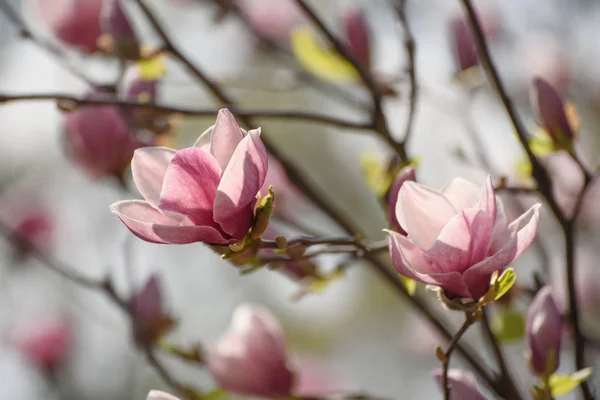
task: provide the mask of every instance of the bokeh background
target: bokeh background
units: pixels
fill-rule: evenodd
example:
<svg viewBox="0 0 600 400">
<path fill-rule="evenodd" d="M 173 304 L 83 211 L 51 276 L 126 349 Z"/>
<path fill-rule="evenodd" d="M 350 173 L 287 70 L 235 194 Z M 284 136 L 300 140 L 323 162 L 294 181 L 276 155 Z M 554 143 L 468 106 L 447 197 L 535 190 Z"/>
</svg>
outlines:
<svg viewBox="0 0 600 400">
<path fill-rule="evenodd" d="M 138 196 L 131 182 L 129 192 L 110 179 L 91 181 L 65 157 L 63 142 L 64 117 L 52 102 L 0 103 L 0 217 L 14 227 L 34 213 L 42 213 L 44 245 L 52 255 L 92 277 L 112 276 L 122 294 L 140 288 L 151 272 L 159 272 L 169 309 L 181 320 L 168 342 L 183 346 L 214 341 L 226 330 L 233 308 L 244 301 L 268 306 L 284 325 L 294 358 L 301 367 L 307 384 L 323 385 L 331 392 L 361 391 L 395 399 L 433 399 L 441 396 L 430 375 L 439 364 L 432 350 L 442 343 L 425 323 L 364 265 L 358 261 L 341 281 L 329 285 L 324 292 L 292 301 L 299 285 L 278 272 L 264 270 L 245 276 L 203 245 L 161 246 L 143 242 L 129 233 L 107 207 L 116 200 Z M 73 285 L 2 241 L 0 253 L 0 399 L 143 399 L 149 389 L 164 387 L 131 343 L 128 322 L 104 296 Z M 409 21 L 417 43 L 417 68 L 420 96 L 410 153 L 419 157 L 418 179 L 439 188 L 458 175 L 480 183 L 489 172 L 519 182 L 518 166 L 523 157 L 512 128 L 495 94 L 486 84 L 475 89 L 455 77 L 456 68 L 449 22 L 462 14 L 457 0 L 408 0 Z M 536 124 L 529 107 L 529 81 L 536 73 L 559 85 L 578 109 L 582 124 L 580 144 L 589 165 L 596 165 L 599 141 L 600 79 L 597 66 L 600 59 L 600 4 L 590 0 L 480 0 L 481 16 L 497 30 L 489 43 L 509 90 L 531 128 Z M 215 77 L 243 108 L 304 109 L 356 119 L 368 117 L 365 113 L 297 80 L 297 65 L 261 47 L 251 33 L 232 15 L 216 24 L 212 2 L 181 4 L 164 0 L 147 0 L 190 59 Z M 385 213 L 365 182 L 360 161 L 365 152 L 386 155 L 383 143 L 364 133 L 306 123 L 258 119 L 264 130 L 294 162 L 301 166 L 320 191 L 374 239 L 384 238 Z M 0 16 L 0 93 L 84 93 L 85 87 L 43 51 L 21 38 L 8 20 Z M 401 32 L 387 0 L 354 1 L 364 7 L 373 35 L 374 69 L 383 76 L 402 77 L 406 63 Z M 581 280 L 586 286 L 585 325 L 592 334 L 599 334 L 600 274 L 598 267 L 597 203 L 590 198 L 579 249 Z M 563 296 L 561 240 L 555 222 L 546 214 L 541 224 L 541 240 L 515 265 L 521 283 L 529 285 L 535 270 L 550 271 L 559 297 Z M 69 326 L 68 357 L 51 379 L 16 346 L 22 336 L 47 331 L 60 320 Z M 161 85 L 160 103 L 200 108 L 215 105 L 210 95 L 177 64 L 169 62 L 166 76 Z M 85 57 L 73 53 L 69 62 L 100 80 L 114 80 L 117 64 L 99 56 Z M 393 133 L 402 134 L 407 112 L 406 81 L 400 80 L 395 86 L 400 96 L 386 100 L 385 108 Z M 178 147 L 188 146 L 213 122 L 212 118 L 185 118 L 174 139 Z M 206 373 L 166 357 L 166 364 L 184 379 L 206 389 L 214 386 Z M 506 345 L 522 388 L 533 382 L 524 359 L 522 342 Z M 311 0 L 312 4 L 334 28 L 348 0 Z M 298 206 L 297 216 L 317 229 L 336 235 L 336 227 L 308 206 Z M 42 35 L 49 33 L 32 9 L 34 0 L 10 1 Z M 132 3 L 128 9 L 142 38 L 151 44 L 159 41 Z M 566 198 L 577 176 L 557 160 L 554 170 Z M 532 197 L 511 198 L 512 212 L 533 202 Z M 465 337 L 485 354 L 476 328 Z M 565 345 L 562 368 L 571 371 L 570 346 Z M 446 318 L 459 322 L 460 317 L 438 307 L 431 294 L 432 304 Z M 359 88 L 349 85 L 346 89 L 357 99 L 369 99 Z M 340 259 L 326 257 L 320 260 L 327 269 Z M 452 365 L 462 364 L 457 356 Z"/>
</svg>

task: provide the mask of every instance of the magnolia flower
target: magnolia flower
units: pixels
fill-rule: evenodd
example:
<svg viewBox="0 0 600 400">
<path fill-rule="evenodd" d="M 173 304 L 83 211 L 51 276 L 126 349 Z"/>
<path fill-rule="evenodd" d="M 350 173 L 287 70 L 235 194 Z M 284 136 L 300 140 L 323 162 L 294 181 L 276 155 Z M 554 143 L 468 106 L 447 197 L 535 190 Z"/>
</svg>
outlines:
<svg viewBox="0 0 600 400">
<path fill-rule="evenodd" d="M 462 370 L 456 369 L 450 369 L 448 372 L 448 384 L 450 388 L 450 393 L 449 400 L 485 400 L 485 397 L 481 394 L 477 388 L 475 378 L 470 374 Z M 438 370 L 434 372 L 434 378 L 442 390 L 444 390 L 443 385 L 442 370 Z"/>
<path fill-rule="evenodd" d="M 135 149 L 152 144 L 149 142 L 136 138 L 129 128 L 119 109 L 109 105 L 94 105 L 90 106 L 82 106 L 66 114 L 65 121 L 65 143 L 67 155 L 91 177 L 96 178 L 113 175 L 120 176 L 130 163 Z M 90 97 L 102 96 L 101 92 L 93 92 Z"/>
<path fill-rule="evenodd" d="M 267 152 L 260 138 L 260 128 L 246 132 L 240 129 L 233 116 L 228 110 L 223 109 L 219 113 L 216 124 L 203 133 L 193 147 L 177 151 L 160 147 L 144 148 L 135 152 L 132 162 L 133 179 L 145 200 L 127 200 L 111 204 L 111 209 L 136 236 L 148 242 L 168 244 L 184 244 L 198 242 L 221 245 L 236 243 L 245 237 L 253 223 L 257 195 L 264 182 L 267 171 Z"/>
<path fill-rule="evenodd" d="M 42 19 L 47 22 L 54 35 L 64 43 L 82 50 L 88 53 L 95 53 L 98 49 L 97 42 L 102 33 L 100 25 L 100 16 L 103 0 L 37 0 L 35 4 Z"/>
<path fill-rule="evenodd" d="M 270 398 L 278 398 L 290 395 L 295 382 L 295 372 L 291 370 L 286 361 L 286 349 L 283 332 L 277 320 L 265 309 L 249 305 L 241 305 L 234 312 L 230 329 L 214 346 L 209 349 L 208 367 L 212 375 L 222 388 L 233 393 L 250 396 L 260 396 Z"/>
<path fill-rule="evenodd" d="M 392 260 L 398 272 L 414 280 L 440 287 L 449 299 L 460 298 L 478 300 L 488 291 L 492 274 L 497 271 L 501 272 L 527 249 L 534 239 L 538 226 L 540 205 L 536 204 L 512 223 L 507 223 L 501 200 L 496 198 L 491 179 L 489 176 L 481 189 L 472 183 L 458 177 L 440 192 L 410 181 L 403 184 L 399 192 L 396 207 L 396 216 L 401 228 L 407 232 L 407 237 L 389 230 L 390 237 L 389 248 Z"/>
<path fill-rule="evenodd" d="M 529 358 L 531 366 L 535 373 L 541 376 L 545 376 L 554 373 L 558 367 L 560 359 L 560 352 L 563 328 L 561 316 L 552 294 L 552 289 L 549 285 L 540 290 L 530 305 L 526 323 L 526 336 L 529 347 Z"/>
<path fill-rule="evenodd" d="M 360 8 L 352 7 L 345 11 L 343 18 L 343 24 L 347 46 L 354 57 L 358 61 L 366 68 L 369 69 L 371 62 L 371 48 L 367 23 L 363 12 Z"/>
<path fill-rule="evenodd" d="M 160 391 L 153 390 L 148 393 L 147 398 L 146 400 L 180 400 L 180 399 L 168 393 Z"/>
<path fill-rule="evenodd" d="M 401 228 L 396 216 L 396 205 L 398 197 L 398 194 L 403 184 L 408 181 L 416 182 L 415 168 L 412 166 L 407 166 L 399 172 L 394 180 L 390 189 L 387 202 L 388 210 L 388 216 L 390 223 L 390 228 L 395 231 L 405 235 L 407 233 Z"/>
<path fill-rule="evenodd" d="M 552 85 L 543 78 L 535 77 L 532 83 L 531 101 L 541 120 L 542 124 L 548 133 L 556 143 L 560 143 L 566 140 L 571 141 L 575 138 L 576 134 L 570 123 L 565 110 L 565 105 L 560 95 Z"/>
<path fill-rule="evenodd" d="M 49 371 L 53 371 L 63 363 L 68 355 L 72 341 L 72 327 L 65 318 L 61 317 L 56 318 L 32 321 L 19 327 L 19 332 L 15 332 L 15 346 L 21 353 L 41 369 Z"/>
</svg>

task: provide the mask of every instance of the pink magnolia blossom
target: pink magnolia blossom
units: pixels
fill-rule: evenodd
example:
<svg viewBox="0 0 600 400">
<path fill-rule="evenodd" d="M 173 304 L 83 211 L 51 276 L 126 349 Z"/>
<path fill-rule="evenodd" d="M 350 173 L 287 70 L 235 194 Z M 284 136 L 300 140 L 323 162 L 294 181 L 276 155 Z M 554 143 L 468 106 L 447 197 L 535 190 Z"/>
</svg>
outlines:
<svg viewBox="0 0 600 400">
<path fill-rule="evenodd" d="M 52 319 L 37 320 L 19 327 L 19 332 L 16 332 L 15 345 L 20 352 L 37 366 L 42 369 L 49 371 L 53 371 L 63 363 L 68 355 L 72 341 L 72 327 L 62 316 Z"/>
<path fill-rule="evenodd" d="M 362 64 L 365 68 L 369 69 L 371 62 L 371 49 L 370 40 L 367 22 L 363 11 L 357 7 L 351 7 L 343 14 L 343 23 L 346 41 L 347 45 L 355 59 Z"/>
<path fill-rule="evenodd" d="M 153 390 L 148 393 L 147 398 L 146 400 L 180 400 L 180 399 L 168 393 L 160 391 Z"/>
<path fill-rule="evenodd" d="M 80 49 L 85 52 L 92 53 L 98 51 L 98 47 L 97 42 L 102 33 L 100 22 L 100 16 L 103 0 L 36 0 L 37 10 L 44 21 L 47 22 L 50 28 L 57 38 L 66 44 Z"/>
<path fill-rule="evenodd" d="M 536 204 L 512 223 L 507 223 L 502 202 L 495 194 L 491 179 L 489 176 L 481 189 L 472 183 L 458 178 L 440 192 L 413 182 L 404 183 L 399 192 L 396 207 L 396 217 L 401 227 L 408 233 L 407 237 L 390 230 L 389 248 L 392 260 L 399 273 L 418 281 L 440 287 L 448 298 L 461 298 L 477 300 L 488 291 L 492 274 L 497 271 L 501 272 L 527 249 L 532 242 L 537 232 L 540 205 Z"/>
<path fill-rule="evenodd" d="M 549 285 L 539 291 L 530 305 L 526 323 L 526 338 L 529 345 L 529 357 L 531 366 L 535 373 L 542 376 L 555 372 L 559 365 L 563 326 L 560 313 L 552 294 L 552 289 Z M 551 353 L 555 354 L 550 362 Z"/>
<path fill-rule="evenodd" d="M 287 397 L 291 394 L 295 381 L 295 372 L 290 369 L 286 360 L 286 348 L 283 331 L 277 320 L 265 309 L 249 305 L 241 305 L 234 312 L 230 329 L 209 351 L 208 366 L 213 376 L 222 388 L 235 394 L 273 398 Z"/>
<path fill-rule="evenodd" d="M 65 143 L 67 155 L 92 178 L 98 178 L 108 176 L 120 176 L 130 163 L 135 149 L 152 144 L 151 142 L 139 139 L 132 133 L 119 109 L 109 105 L 82 106 L 67 113 L 65 120 Z M 94 92 L 89 97 L 100 97 L 102 93 Z"/>
<path fill-rule="evenodd" d="M 55 226 L 54 221 L 47 207 L 43 204 L 42 199 L 32 193 L 25 193 L 21 192 L 10 196 L 10 197 L 2 202 L 2 213 L 7 225 L 11 227 L 13 233 L 21 239 L 22 243 L 17 249 L 19 257 L 27 254 L 30 244 L 41 250 L 48 251 L 51 247 Z"/>
<path fill-rule="evenodd" d="M 177 151 L 160 147 L 144 148 L 135 152 L 132 164 L 133 177 L 137 187 L 145 200 L 127 200 L 114 203 L 110 208 L 136 236 L 148 242 L 168 244 L 183 244 L 197 242 L 222 245 L 235 243 L 245 237 L 253 223 L 257 194 L 263 185 L 267 171 L 267 152 L 260 138 L 260 128 L 246 132 L 240 129 L 233 116 L 228 110 L 223 109 L 219 113 L 216 124 L 204 132 L 193 147 Z"/>
<path fill-rule="evenodd" d="M 416 182 L 415 168 L 412 166 L 407 166 L 398 173 L 390 189 L 387 202 L 388 210 L 388 216 L 390 223 L 390 228 L 395 231 L 405 235 L 407 233 L 401 228 L 396 216 L 396 205 L 399 192 L 403 184 L 409 181 Z"/>
<path fill-rule="evenodd" d="M 268 39 L 279 42 L 286 42 L 293 28 L 301 22 L 302 18 L 302 14 L 298 8 L 294 0 L 236 0 L 235 2 L 243 13 L 254 30 L 262 36 Z"/>
<path fill-rule="evenodd" d="M 476 381 L 472 374 L 468 373 L 465 371 L 457 369 L 450 369 L 448 372 L 448 382 L 450 389 L 450 400 L 485 400 L 485 397 L 481 394 L 477 388 Z M 434 372 L 434 378 L 439 386 L 443 389 L 442 370 L 438 370 Z"/>
</svg>

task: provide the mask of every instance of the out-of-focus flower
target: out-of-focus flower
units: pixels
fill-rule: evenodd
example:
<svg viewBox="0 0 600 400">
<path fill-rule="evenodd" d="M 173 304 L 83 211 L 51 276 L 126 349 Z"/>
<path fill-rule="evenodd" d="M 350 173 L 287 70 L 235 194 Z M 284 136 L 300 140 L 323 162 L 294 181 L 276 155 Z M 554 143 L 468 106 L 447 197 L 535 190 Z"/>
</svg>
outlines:
<svg viewBox="0 0 600 400">
<path fill-rule="evenodd" d="M 7 199 L 2 201 L 2 211 L 3 219 L 8 226 L 10 226 L 14 234 L 20 238 L 21 242 L 19 247 L 14 250 L 18 251 L 15 255 L 19 257 L 27 255 L 30 245 L 34 246 L 38 249 L 45 251 L 49 250 L 51 246 L 55 227 L 54 222 L 47 207 L 43 204 L 40 198 L 31 193 L 18 192 L 13 194 Z"/>
<path fill-rule="evenodd" d="M 222 388 L 235 394 L 273 398 L 282 398 L 290 395 L 294 387 L 295 379 L 295 374 L 287 363 L 286 347 L 283 332 L 277 320 L 265 309 L 249 305 L 241 305 L 234 312 L 230 329 L 209 351 L 208 365 L 212 375 Z"/>
<path fill-rule="evenodd" d="M 450 388 L 450 400 L 485 400 L 485 398 L 477 388 L 476 379 L 469 373 L 459 369 L 450 369 L 448 372 L 448 384 Z M 438 370 L 434 372 L 434 378 L 442 390 L 444 390 L 443 386 L 442 371 Z"/>
<path fill-rule="evenodd" d="M 233 244 L 245 238 L 253 224 L 258 193 L 264 182 L 267 171 L 267 154 L 258 129 L 247 132 L 240 129 L 233 116 L 228 110 L 222 109 L 219 114 L 215 125 L 202 134 L 194 146 L 178 151 L 159 147 L 139 149 L 135 153 L 132 163 L 133 178 L 145 201 L 137 200 L 119 201 L 110 208 L 135 235 L 148 242 L 168 244 L 183 244 L 197 242 L 221 245 Z"/>
<path fill-rule="evenodd" d="M 127 15 L 123 9 L 122 0 L 104 0 L 102 7 L 100 18 L 103 36 L 100 40 L 100 46 L 106 52 L 122 60 L 137 60 L 141 58 L 142 49 Z"/>
<path fill-rule="evenodd" d="M 35 4 L 37 11 L 44 22 L 47 22 L 54 35 L 64 43 L 82 50 L 87 53 L 93 53 L 98 51 L 98 47 L 97 42 L 102 33 L 100 22 L 100 16 L 103 0 L 36 0 Z"/>
<path fill-rule="evenodd" d="M 133 336 L 136 343 L 141 347 L 153 343 L 174 327 L 175 323 L 163 309 L 163 304 L 161 292 L 159 287 L 158 276 L 152 275 L 148 280 L 140 292 L 135 295 L 130 301 L 131 312 L 133 319 Z"/>
<path fill-rule="evenodd" d="M 34 364 L 43 370 L 52 373 L 63 364 L 69 354 L 72 342 L 72 326 L 63 316 L 50 319 L 44 319 L 33 321 L 18 327 L 15 336 L 14 344 L 19 351 Z"/>
<path fill-rule="evenodd" d="M 530 364 L 534 372 L 541 376 L 548 376 L 556 371 L 559 365 L 560 359 L 560 352 L 563 330 L 563 325 L 560 313 L 552 295 L 552 289 L 549 285 L 540 290 L 532 302 L 530 306 L 526 324 L 526 336 L 529 347 L 529 356 Z"/>
<path fill-rule="evenodd" d="M 153 144 L 152 142 L 138 138 L 132 133 L 118 108 L 110 105 L 91 105 L 79 107 L 67 113 L 65 120 L 64 140 L 68 156 L 92 178 L 98 178 L 108 176 L 121 176 L 123 172 L 128 166 L 132 158 L 135 149 Z M 92 98 L 102 96 L 102 92 L 94 92 L 88 96 Z"/>
<path fill-rule="evenodd" d="M 389 230 L 390 238 L 389 246 L 392 260 L 398 272 L 412 279 L 441 288 L 448 299 L 462 298 L 476 301 L 488 292 L 493 272 L 501 272 L 527 249 L 536 235 L 539 219 L 539 203 L 533 206 L 516 220 L 508 225 L 501 200 L 496 198 L 491 179 L 489 176 L 481 189 L 472 183 L 458 178 L 440 192 L 410 181 L 404 183 L 399 192 L 396 207 L 396 216 L 401 228 L 407 232 L 407 237 Z"/>
<path fill-rule="evenodd" d="M 147 398 L 146 400 L 180 400 L 180 399 L 168 393 L 160 391 L 153 390 L 148 393 Z"/>
<path fill-rule="evenodd" d="M 416 182 L 415 170 L 414 166 L 406 166 L 397 175 L 392 184 L 389 191 L 389 195 L 387 200 L 388 216 L 390 223 L 390 229 L 406 236 L 406 232 L 401 228 L 396 216 L 396 205 L 399 192 L 403 184 L 408 181 Z"/>
<path fill-rule="evenodd" d="M 357 61 L 362 64 L 362 66 L 368 70 L 371 64 L 371 50 L 369 34 L 367 22 L 365 18 L 363 10 L 357 7 L 351 7 L 346 10 L 343 16 L 343 22 L 346 44 Z"/>
<path fill-rule="evenodd" d="M 290 33 L 294 27 L 302 21 L 302 14 L 293 0 L 235 0 L 235 2 L 245 16 L 251 26 L 257 33 L 265 38 L 278 42 L 285 42 L 289 39 Z"/>
<path fill-rule="evenodd" d="M 573 129 L 572 123 L 569 120 L 564 103 L 560 95 L 552 85 L 543 78 L 535 77 L 532 83 L 532 104 L 541 119 L 541 123 L 556 145 L 560 148 L 568 150 L 572 148 L 572 141 L 576 138 L 577 131 Z"/>
</svg>

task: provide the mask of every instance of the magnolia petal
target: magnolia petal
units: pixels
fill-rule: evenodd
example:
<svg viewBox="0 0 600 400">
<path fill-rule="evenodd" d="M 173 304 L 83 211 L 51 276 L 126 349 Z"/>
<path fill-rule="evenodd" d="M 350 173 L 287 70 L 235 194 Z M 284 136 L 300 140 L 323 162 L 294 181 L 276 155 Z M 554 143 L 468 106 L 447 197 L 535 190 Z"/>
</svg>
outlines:
<svg viewBox="0 0 600 400">
<path fill-rule="evenodd" d="M 417 244 L 426 250 L 431 247 L 444 226 L 457 212 L 445 196 L 424 186 L 410 181 L 403 184 L 398 195 L 398 200 L 396 204 L 396 213 L 397 219 L 400 225 Z"/>
<path fill-rule="evenodd" d="M 470 374 L 464 371 L 457 369 L 450 369 L 448 372 L 448 384 L 450 387 L 450 393 L 449 400 L 485 400 L 477 388 L 475 378 Z M 434 372 L 434 379 L 441 388 L 443 384 L 442 373 L 441 369 Z"/>
<path fill-rule="evenodd" d="M 154 224 L 159 224 L 179 226 L 179 222 L 162 214 L 145 201 L 139 200 L 126 200 L 114 203 L 110 207 L 111 212 L 117 215 L 132 233 L 143 240 L 154 243 L 170 243 L 157 235 L 153 230 Z"/>
<path fill-rule="evenodd" d="M 168 393 L 160 391 L 153 390 L 148 393 L 147 398 L 146 400 L 180 400 L 180 399 Z"/>
<path fill-rule="evenodd" d="M 475 184 L 463 178 L 457 177 L 452 180 L 442 191 L 442 193 L 454 207 L 457 212 L 462 210 L 468 207 L 472 207 L 476 202 L 481 190 L 481 188 Z"/>
<path fill-rule="evenodd" d="M 242 132 L 234 117 L 228 109 L 221 109 L 218 114 L 216 122 L 210 138 L 211 146 L 210 151 L 219 164 L 221 170 L 225 170 L 237 147 L 243 138 Z"/>
<path fill-rule="evenodd" d="M 162 191 L 160 196 L 159 209 L 178 213 L 187 216 L 195 225 L 202 225 L 213 226 L 212 212 L 215 196 L 221 175 L 221 170 L 216 160 L 208 153 L 198 148 L 191 147 L 177 152 L 173 158 L 165 174 Z"/>
<path fill-rule="evenodd" d="M 497 213 L 496 198 L 491 176 L 488 175 L 484 184 L 480 190 L 476 201 L 475 202 L 473 207 L 481 210 L 485 213 L 491 216 L 493 224 Z"/>
<path fill-rule="evenodd" d="M 196 141 L 193 146 L 194 147 L 200 148 L 207 152 L 210 152 L 211 138 L 212 133 L 214 129 L 215 125 L 213 125 L 204 131 L 199 137 Z"/>
<path fill-rule="evenodd" d="M 387 201 L 388 211 L 388 215 L 391 227 L 395 230 L 399 231 L 401 233 L 407 234 L 400 226 L 397 220 L 396 215 L 396 205 L 398 198 L 399 192 L 403 184 L 408 181 L 416 181 L 415 168 L 411 165 L 404 168 L 399 172 L 395 178 L 389 191 L 389 195 Z"/>
<path fill-rule="evenodd" d="M 224 231 L 235 237 L 241 237 L 246 234 L 252 223 L 253 213 L 249 206 L 255 203 L 257 195 L 265 181 L 268 163 L 266 150 L 260 138 L 260 129 L 250 131 L 246 137 L 240 142 L 224 172 L 218 187 L 214 204 L 214 220 L 222 227 Z"/>
<path fill-rule="evenodd" d="M 133 179 L 140 193 L 144 198 L 152 207 L 157 208 L 163 183 L 164 176 L 168 166 L 176 152 L 175 150 L 170 149 L 163 147 L 146 147 L 135 150 L 131 166 Z"/>
<path fill-rule="evenodd" d="M 233 240 L 226 237 L 214 227 L 210 226 L 171 226 L 154 224 L 153 230 L 157 236 L 167 243 L 174 244 L 186 244 L 200 242 L 219 245 L 232 244 Z"/>
<path fill-rule="evenodd" d="M 540 204 L 536 204 L 509 225 L 509 229 L 512 233 L 512 239 L 501 249 L 490 257 L 480 262 L 467 270 L 463 275 L 466 282 L 472 292 L 476 295 L 482 296 L 487 291 L 492 273 L 496 271 L 500 271 L 505 268 L 517 258 L 530 246 L 534 239 L 538 229 Z"/>
</svg>

